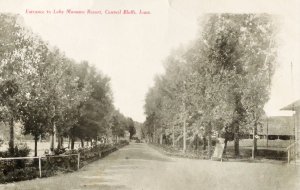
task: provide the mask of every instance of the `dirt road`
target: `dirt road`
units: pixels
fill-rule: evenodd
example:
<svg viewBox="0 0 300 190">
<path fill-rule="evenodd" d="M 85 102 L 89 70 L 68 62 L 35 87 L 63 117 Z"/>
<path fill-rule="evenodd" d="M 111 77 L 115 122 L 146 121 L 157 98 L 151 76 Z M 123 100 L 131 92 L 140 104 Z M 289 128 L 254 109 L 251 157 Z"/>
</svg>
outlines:
<svg viewBox="0 0 300 190">
<path fill-rule="evenodd" d="M 191 190 L 195 189 L 200 190 L 214 189 L 221 190 L 233 189 L 240 190 L 258 190 L 295 189 L 300 189 L 300 183 L 299 166 L 262 163 L 221 162 L 213 161 L 170 158 L 163 155 L 150 147 L 146 144 L 131 144 L 113 153 L 105 158 L 92 163 L 86 166 L 77 172 L 67 174 L 63 174 L 49 178 L 39 179 L 3 185 L 0 185 L 0 189 L 15 190 L 32 190 L 36 189 L 57 190 L 77 190 L 82 189 L 117 190 L 121 189 L 144 190 Z"/>
</svg>

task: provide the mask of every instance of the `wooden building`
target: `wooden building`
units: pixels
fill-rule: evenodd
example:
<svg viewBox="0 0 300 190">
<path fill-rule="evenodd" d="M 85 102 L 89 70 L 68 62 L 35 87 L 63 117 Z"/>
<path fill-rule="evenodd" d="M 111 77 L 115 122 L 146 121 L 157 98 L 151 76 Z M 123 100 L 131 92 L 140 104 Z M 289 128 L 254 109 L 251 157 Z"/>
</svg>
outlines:
<svg viewBox="0 0 300 190">
<path fill-rule="evenodd" d="M 288 149 L 291 159 L 295 159 L 297 163 L 298 162 L 300 161 L 300 124 L 300 99 L 282 108 L 281 110 L 292 111 L 294 111 L 293 120 L 294 132 L 295 136 L 295 140 L 293 144 L 288 147 Z"/>
<path fill-rule="evenodd" d="M 274 116 L 266 118 L 262 123 L 262 125 L 261 129 L 258 130 L 258 133 L 260 137 L 265 139 L 268 138 L 268 140 L 274 140 L 278 139 L 283 140 L 294 140 L 295 136 L 294 132 L 293 117 L 289 116 Z"/>
</svg>

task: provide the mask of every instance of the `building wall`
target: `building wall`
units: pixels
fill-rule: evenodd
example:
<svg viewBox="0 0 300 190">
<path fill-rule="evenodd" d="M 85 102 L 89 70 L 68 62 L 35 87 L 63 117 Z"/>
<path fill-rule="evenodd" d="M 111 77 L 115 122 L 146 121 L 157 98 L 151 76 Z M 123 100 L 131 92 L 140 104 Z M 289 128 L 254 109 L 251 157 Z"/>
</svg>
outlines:
<svg viewBox="0 0 300 190">
<path fill-rule="evenodd" d="M 297 154 L 298 156 L 298 160 L 300 157 L 300 107 L 296 109 L 296 112 L 294 116 L 295 120 L 295 139 L 297 143 L 296 143 L 296 147 L 298 154 Z"/>
</svg>

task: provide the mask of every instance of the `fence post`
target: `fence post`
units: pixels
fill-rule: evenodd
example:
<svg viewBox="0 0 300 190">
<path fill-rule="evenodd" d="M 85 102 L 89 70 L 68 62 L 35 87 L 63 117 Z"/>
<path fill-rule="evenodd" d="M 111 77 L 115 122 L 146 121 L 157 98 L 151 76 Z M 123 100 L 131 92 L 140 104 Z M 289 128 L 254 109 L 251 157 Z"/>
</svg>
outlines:
<svg viewBox="0 0 300 190">
<path fill-rule="evenodd" d="M 78 155 L 78 171 L 80 168 L 80 152 Z"/>
<path fill-rule="evenodd" d="M 42 177 L 41 166 L 41 157 L 39 155 L 38 159 L 39 157 L 39 169 L 40 179 Z"/>
</svg>

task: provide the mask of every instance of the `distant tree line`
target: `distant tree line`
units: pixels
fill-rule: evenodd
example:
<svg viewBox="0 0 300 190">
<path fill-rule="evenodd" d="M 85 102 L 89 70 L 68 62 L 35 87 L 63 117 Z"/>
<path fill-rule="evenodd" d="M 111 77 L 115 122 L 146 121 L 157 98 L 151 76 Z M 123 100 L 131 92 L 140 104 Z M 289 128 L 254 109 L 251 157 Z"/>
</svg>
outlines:
<svg viewBox="0 0 300 190">
<path fill-rule="evenodd" d="M 225 147 L 228 141 L 234 141 L 235 155 L 239 156 L 239 140 L 245 132 L 253 131 L 254 136 L 257 132 L 257 128 L 265 114 L 263 108 L 269 98 L 270 90 L 270 81 L 274 71 L 276 60 L 276 45 L 274 41 L 276 30 L 274 22 L 271 16 L 266 14 L 207 14 L 199 23 L 200 29 L 196 39 L 186 46 L 173 50 L 164 62 L 165 73 L 156 77 L 154 86 L 150 88 L 146 96 L 145 110 L 146 118 L 143 128 L 143 135 L 153 142 L 159 142 L 181 147 L 186 150 L 187 146 L 192 146 L 196 139 L 202 139 L 204 149 L 208 148 L 208 154 L 211 155 L 212 141 L 212 136 L 218 135 L 225 138 Z M 255 153 L 257 149 L 255 137 L 253 143 Z"/>
<path fill-rule="evenodd" d="M 9 125 L 10 129 L 9 152 L 14 156 L 14 123 L 21 122 L 23 126 L 23 133 L 32 135 L 35 141 L 35 155 L 37 155 L 37 144 L 38 140 L 46 135 L 52 136 L 56 135 L 58 139 L 58 148 L 62 147 L 63 137 L 69 137 L 71 140 L 71 147 L 73 150 L 75 140 L 80 139 L 83 146 L 83 141 L 96 140 L 98 136 L 114 136 L 116 139 L 121 136 L 124 136 L 125 130 L 133 132 L 134 124 L 133 120 L 124 116 L 117 110 L 113 107 L 113 99 L 110 84 L 110 79 L 97 70 L 86 61 L 78 63 L 68 57 L 62 52 L 58 48 L 52 47 L 24 25 L 23 19 L 19 15 L 5 14 L 0 14 L 0 121 Z M 52 150 L 55 148 L 52 141 Z"/>
</svg>

